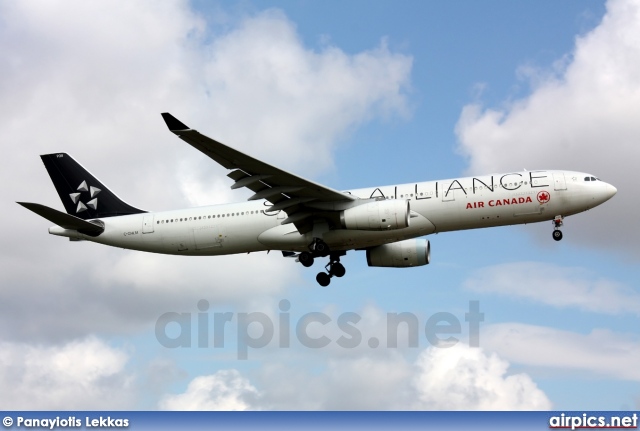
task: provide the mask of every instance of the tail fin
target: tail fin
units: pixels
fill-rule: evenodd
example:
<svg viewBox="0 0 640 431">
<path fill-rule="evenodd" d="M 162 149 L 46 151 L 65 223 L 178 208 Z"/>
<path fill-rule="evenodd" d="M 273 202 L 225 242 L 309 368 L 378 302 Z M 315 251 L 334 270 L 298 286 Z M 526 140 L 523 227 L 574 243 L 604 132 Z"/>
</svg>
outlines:
<svg viewBox="0 0 640 431">
<path fill-rule="evenodd" d="M 61 199 L 67 213 L 84 220 L 91 219 L 141 213 L 147 212 L 131 206 L 119 198 L 71 157 L 65 153 L 54 153 L 40 156 Z"/>
</svg>

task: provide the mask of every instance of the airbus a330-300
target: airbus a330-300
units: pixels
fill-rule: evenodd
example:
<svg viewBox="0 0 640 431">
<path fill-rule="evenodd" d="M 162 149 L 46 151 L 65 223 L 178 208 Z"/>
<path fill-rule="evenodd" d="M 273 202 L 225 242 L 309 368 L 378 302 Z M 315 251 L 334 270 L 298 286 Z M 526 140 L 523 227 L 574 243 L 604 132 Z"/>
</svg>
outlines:
<svg viewBox="0 0 640 431">
<path fill-rule="evenodd" d="M 50 234 L 133 250 L 176 255 L 211 256 L 277 250 L 308 267 L 321 258 L 328 258 L 328 262 L 316 278 L 319 285 L 328 286 L 332 277 L 343 277 L 346 271 L 339 259 L 351 250 L 365 250 L 368 266 L 403 268 L 427 265 L 430 260 L 430 242 L 423 237 L 433 233 L 548 221 L 552 221 L 554 240 L 562 239 L 561 227 L 565 217 L 588 210 L 605 202 L 616 194 L 616 188 L 588 173 L 556 170 L 515 172 L 342 191 L 335 190 L 270 165 L 201 134 L 185 125 L 170 114 L 164 112 L 163 117 L 170 131 L 230 171 L 231 189 L 249 188 L 254 194 L 245 202 L 157 212 L 145 211 L 125 203 L 65 152 L 40 156 L 66 209 L 66 213 L 39 204 L 17 202 L 56 225 L 48 229 Z"/>
</svg>

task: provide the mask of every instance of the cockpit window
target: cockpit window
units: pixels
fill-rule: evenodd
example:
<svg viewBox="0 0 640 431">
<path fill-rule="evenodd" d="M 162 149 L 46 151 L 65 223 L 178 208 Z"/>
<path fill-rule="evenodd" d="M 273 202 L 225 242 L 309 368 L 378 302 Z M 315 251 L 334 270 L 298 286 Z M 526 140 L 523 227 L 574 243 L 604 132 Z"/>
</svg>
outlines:
<svg viewBox="0 0 640 431">
<path fill-rule="evenodd" d="M 596 181 L 597 179 L 595 177 L 591 177 L 591 181 Z"/>
<path fill-rule="evenodd" d="M 586 177 L 585 176 L 584 181 L 591 181 L 591 178 L 590 177 Z"/>
</svg>

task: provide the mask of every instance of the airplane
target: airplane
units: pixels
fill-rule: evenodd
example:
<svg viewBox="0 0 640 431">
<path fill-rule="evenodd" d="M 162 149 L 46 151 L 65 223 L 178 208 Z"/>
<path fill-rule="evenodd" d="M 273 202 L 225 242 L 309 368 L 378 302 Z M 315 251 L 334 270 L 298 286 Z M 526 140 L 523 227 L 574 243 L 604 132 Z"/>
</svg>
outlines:
<svg viewBox="0 0 640 431">
<path fill-rule="evenodd" d="M 315 279 L 322 286 L 328 286 L 332 278 L 345 276 L 346 270 L 339 260 L 350 250 L 365 250 L 368 266 L 401 268 L 427 265 L 431 259 L 430 242 L 424 236 L 442 232 L 549 221 L 553 224 L 553 240 L 561 241 L 564 218 L 593 208 L 612 198 L 618 192 L 615 187 L 588 173 L 553 170 L 527 171 L 366 188 L 348 191 L 338 191 L 277 168 L 214 140 L 185 125 L 169 113 L 162 113 L 162 117 L 171 132 L 230 171 L 231 189 L 247 188 L 254 193 L 246 202 L 155 212 L 141 210 L 124 202 L 65 152 L 40 156 L 67 212 L 63 212 L 36 203 L 16 202 L 56 225 L 48 229 L 50 234 L 67 237 L 72 241 L 88 241 L 120 248 L 173 255 L 212 256 L 277 250 L 310 268 L 318 258 L 328 258 L 328 262 Z"/>
</svg>

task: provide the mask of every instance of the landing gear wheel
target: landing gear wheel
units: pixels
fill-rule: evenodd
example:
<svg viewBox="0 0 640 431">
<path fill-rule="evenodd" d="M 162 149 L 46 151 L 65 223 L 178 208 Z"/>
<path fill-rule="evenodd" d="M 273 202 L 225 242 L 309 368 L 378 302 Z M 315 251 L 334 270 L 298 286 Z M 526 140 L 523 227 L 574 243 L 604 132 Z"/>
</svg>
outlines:
<svg viewBox="0 0 640 431">
<path fill-rule="evenodd" d="M 319 272 L 316 277 L 316 281 L 322 286 L 325 287 L 329 285 L 330 283 L 330 275 L 324 272 Z"/>
<path fill-rule="evenodd" d="M 563 237 L 563 235 L 561 231 L 559 230 L 554 230 L 552 236 L 553 234 L 553 239 L 556 241 L 560 241 Z"/>
<path fill-rule="evenodd" d="M 313 265 L 314 263 L 314 258 L 311 253 L 307 252 L 302 252 L 298 257 L 299 262 L 305 267 L 309 267 Z"/>
<path fill-rule="evenodd" d="M 329 253 L 329 248 L 327 244 L 323 241 L 322 240 L 318 240 L 315 244 L 314 251 L 320 256 L 324 257 L 328 255 Z"/>
<path fill-rule="evenodd" d="M 346 271 L 345 267 L 341 264 L 341 263 L 337 262 L 331 266 L 330 274 L 337 277 L 341 277 L 345 275 Z"/>
</svg>

